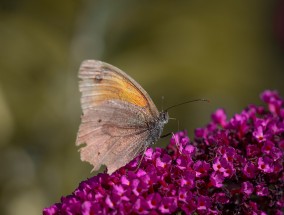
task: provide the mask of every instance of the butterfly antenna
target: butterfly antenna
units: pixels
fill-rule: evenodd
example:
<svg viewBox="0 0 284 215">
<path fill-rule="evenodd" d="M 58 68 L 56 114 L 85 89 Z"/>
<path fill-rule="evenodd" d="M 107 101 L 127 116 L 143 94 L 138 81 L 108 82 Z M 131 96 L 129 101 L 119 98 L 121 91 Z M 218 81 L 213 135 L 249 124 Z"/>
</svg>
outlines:
<svg viewBox="0 0 284 215">
<path fill-rule="evenodd" d="M 197 100 L 192 100 L 183 102 L 169 107 L 164 111 L 167 112 L 168 110 L 178 106 L 193 102 L 199 102 L 197 101 L 208 102 L 209 104 L 210 101 L 206 99 L 195 99 Z"/>
</svg>

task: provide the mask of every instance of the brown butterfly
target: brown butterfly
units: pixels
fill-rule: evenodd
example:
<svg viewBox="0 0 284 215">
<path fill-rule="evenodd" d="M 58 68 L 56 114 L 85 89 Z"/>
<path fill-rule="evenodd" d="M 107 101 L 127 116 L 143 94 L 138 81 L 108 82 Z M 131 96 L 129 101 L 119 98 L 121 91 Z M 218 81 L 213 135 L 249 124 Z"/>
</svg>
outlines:
<svg viewBox="0 0 284 215">
<path fill-rule="evenodd" d="M 169 117 L 167 111 L 159 112 L 151 99 L 147 93 L 138 83 L 125 73 L 119 69 L 109 64 L 100 61 L 92 60 L 86 60 L 81 65 L 79 71 L 79 77 L 81 80 L 79 83 L 79 89 L 82 94 L 81 99 L 81 105 L 83 113 L 81 119 L 81 124 L 77 136 L 76 145 L 87 144 L 80 149 L 81 161 L 87 161 L 93 165 L 93 171 L 98 170 L 102 164 L 106 164 L 109 175 L 122 166 L 123 166 L 145 150 L 149 145 L 153 144 L 158 140 L 162 133 L 164 125 L 168 122 Z"/>
</svg>

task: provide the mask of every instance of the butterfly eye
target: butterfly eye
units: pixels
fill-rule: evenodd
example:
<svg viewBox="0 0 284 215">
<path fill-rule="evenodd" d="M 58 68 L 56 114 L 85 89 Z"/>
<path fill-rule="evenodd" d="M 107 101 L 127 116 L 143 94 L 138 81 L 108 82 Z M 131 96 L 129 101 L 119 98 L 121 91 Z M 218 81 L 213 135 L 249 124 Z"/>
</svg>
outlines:
<svg viewBox="0 0 284 215">
<path fill-rule="evenodd" d="M 162 111 L 164 112 L 160 112 L 160 119 L 163 123 L 167 123 L 169 118 L 168 112 L 164 111 L 166 112 Z"/>
</svg>

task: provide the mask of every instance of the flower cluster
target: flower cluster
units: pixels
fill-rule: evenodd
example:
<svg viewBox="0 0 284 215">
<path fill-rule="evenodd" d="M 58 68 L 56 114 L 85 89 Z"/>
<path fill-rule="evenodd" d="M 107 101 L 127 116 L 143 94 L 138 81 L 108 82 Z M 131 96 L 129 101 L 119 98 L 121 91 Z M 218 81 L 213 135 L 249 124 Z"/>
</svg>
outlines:
<svg viewBox="0 0 284 215">
<path fill-rule="evenodd" d="M 270 214 L 283 214 L 284 204 L 284 123 L 284 114 L 283 101 L 275 91 L 266 91 L 261 94 L 261 99 L 268 104 L 268 109 L 259 106 L 251 105 L 240 113 L 229 119 L 221 108 L 212 115 L 212 120 L 206 127 L 195 129 L 195 141 L 190 141 L 186 132 L 177 132 L 171 139 L 166 149 L 158 148 L 146 150 L 139 169 L 135 171 L 141 157 L 137 157 L 131 162 L 111 175 L 101 174 L 82 182 L 76 190 L 70 196 L 62 197 L 61 202 L 53 205 L 43 211 L 43 215 L 64 214 L 170 214 L 181 212 L 185 214 Z"/>
</svg>

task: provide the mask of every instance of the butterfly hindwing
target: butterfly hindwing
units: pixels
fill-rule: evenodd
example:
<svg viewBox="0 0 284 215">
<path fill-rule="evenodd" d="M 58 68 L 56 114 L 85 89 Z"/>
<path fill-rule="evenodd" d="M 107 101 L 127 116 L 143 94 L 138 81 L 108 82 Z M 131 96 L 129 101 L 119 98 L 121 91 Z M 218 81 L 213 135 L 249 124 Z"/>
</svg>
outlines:
<svg viewBox="0 0 284 215">
<path fill-rule="evenodd" d="M 149 133 L 145 120 L 142 115 L 138 115 L 136 114 L 142 111 L 140 107 L 121 101 L 111 101 L 103 103 L 99 106 L 94 107 L 94 109 L 89 111 L 82 116 L 82 120 L 77 137 L 76 145 L 80 145 L 84 143 L 87 144 L 80 148 L 81 160 L 89 162 L 94 166 L 93 170 L 98 170 L 101 165 L 104 164 L 108 167 L 108 172 L 111 173 L 128 162 L 144 148 L 148 145 L 147 140 Z"/>
</svg>

